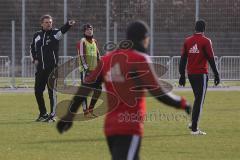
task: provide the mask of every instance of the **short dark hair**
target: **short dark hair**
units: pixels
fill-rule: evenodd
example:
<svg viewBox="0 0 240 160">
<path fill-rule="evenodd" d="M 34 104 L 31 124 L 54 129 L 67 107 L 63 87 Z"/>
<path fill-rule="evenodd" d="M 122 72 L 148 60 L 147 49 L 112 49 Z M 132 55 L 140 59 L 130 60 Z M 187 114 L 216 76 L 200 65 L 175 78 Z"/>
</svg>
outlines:
<svg viewBox="0 0 240 160">
<path fill-rule="evenodd" d="M 41 24 L 44 20 L 45 19 L 53 19 L 51 15 L 47 14 L 46 14 L 40 17 L 40 22 Z"/>
<path fill-rule="evenodd" d="M 204 32 L 205 30 L 205 25 L 206 25 L 204 20 L 198 20 L 197 22 L 196 20 L 195 27 L 195 31 L 198 32 Z"/>
<path fill-rule="evenodd" d="M 93 26 L 89 23 L 87 23 L 82 26 L 82 31 L 85 32 L 88 28 L 92 28 L 93 30 Z"/>
<path fill-rule="evenodd" d="M 143 40 L 147 37 L 149 36 L 149 29 L 148 25 L 144 22 L 140 20 L 133 22 L 132 23 L 128 25 L 127 30 L 126 37 L 128 40 L 132 40 L 134 42 L 139 42 Z"/>
</svg>

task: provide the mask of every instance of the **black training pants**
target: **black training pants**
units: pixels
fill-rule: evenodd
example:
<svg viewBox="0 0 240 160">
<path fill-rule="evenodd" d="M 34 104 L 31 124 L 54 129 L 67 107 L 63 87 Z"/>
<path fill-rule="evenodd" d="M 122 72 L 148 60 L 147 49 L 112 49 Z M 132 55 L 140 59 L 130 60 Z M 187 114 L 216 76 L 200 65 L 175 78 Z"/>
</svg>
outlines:
<svg viewBox="0 0 240 160">
<path fill-rule="evenodd" d="M 115 136 L 108 136 L 107 139 L 108 146 L 112 157 L 112 160 L 139 160 L 139 152 L 141 144 L 141 137 L 137 135 L 117 135 Z"/>
<path fill-rule="evenodd" d="M 196 131 L 198 127 L 198 124 L 202 110 L 205 98 L 206 90 L 207 92 L 208 82 L 208 75 L 206 74 L 191 74 L 193 75 L 188 75 L 188 76 L 191 86 L 192 87 L 195 99 L 194 102 L 192 114 L 192 131 Z"/>
<path fill-rule="evenodd" d="M 42 70 L 44 69 L 38 69 L 36 73 L 35 74 L 35 88 L 34 86 L 35 91 L 35 95 L 37 102 L 40 113 L 40 115 L 45 115 L 43 114 L 47 113 L 47 112 L 43 95 L 45 88 L 47 84 L 48 90 L 48 92 L 50 101 L 51 115 L 53 115 L 54 117 L 55 113 L 57 100 L 56 91 L 52 88 L 50 86 L 50 84 L 48 84 L 48 79 L 51 73 L 54 69 L 48 69 Z M 56 86 L 56 79 L 55 81 L 52 81 L 50 82 L 55 84 L 51 84 L 51 86 Z"/>
</svg>

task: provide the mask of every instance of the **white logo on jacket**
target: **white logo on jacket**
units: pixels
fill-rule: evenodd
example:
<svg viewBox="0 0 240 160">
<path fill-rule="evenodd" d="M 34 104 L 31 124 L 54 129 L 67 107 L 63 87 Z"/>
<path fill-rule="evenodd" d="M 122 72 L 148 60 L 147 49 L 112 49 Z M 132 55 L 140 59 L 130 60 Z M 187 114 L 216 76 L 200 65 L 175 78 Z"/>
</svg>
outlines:
<svg viewBox="0 0 240 160">
<path fill-rule="evenodd" d="M 199 53 L 199 50 L 197 44 L 193 45 L 189 50 L 189 53 L 193 53 L 194 54 Z"/>
<path fill-rule="evenodd" d="M 36 43 L 41 39 L 39 35 L 35 38 L 35 43 Z"/>
</svg>

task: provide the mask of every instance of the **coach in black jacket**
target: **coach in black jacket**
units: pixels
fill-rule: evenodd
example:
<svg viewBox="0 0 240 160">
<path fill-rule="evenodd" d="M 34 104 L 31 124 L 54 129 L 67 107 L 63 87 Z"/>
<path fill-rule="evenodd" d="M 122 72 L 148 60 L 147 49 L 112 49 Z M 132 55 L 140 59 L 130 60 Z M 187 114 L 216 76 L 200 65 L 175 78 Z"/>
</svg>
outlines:
<svg viewBox="0 0 240 160">
<path fill-rule="evenodd" d="M 55 91 L 50 88 L 47 82 L 48 82 L 48 78 L 50 74 L 58 64 L 59 41 L 62 37 L 64 33 L 65 33 L 69 30 L 71 26 L 75 24 L 75 21 L 73 20 L 68 21 L 66 24 L 59 29 L 53 29 L 52 26 L 52 17 L 49 15 L 45 15 L 40 18 L 40 20 L 42 29 L 34 34 L 32 42 L 30 48 L 30 53 L 32 58 L 32 62 L 36 65 L 37 71 L 35 75 L 35 94 L 39 109 L 40 113 L 39 116 L 36 121 L 42 121 L 51 122 L 55 121 L 56 94 Z M 51 109 L 51 113 L 48 115 L 45 104 L 43 96 L 43 93 L 45 89 L 45 88 L 47 84 L 50 103 Z"/>
</svg>

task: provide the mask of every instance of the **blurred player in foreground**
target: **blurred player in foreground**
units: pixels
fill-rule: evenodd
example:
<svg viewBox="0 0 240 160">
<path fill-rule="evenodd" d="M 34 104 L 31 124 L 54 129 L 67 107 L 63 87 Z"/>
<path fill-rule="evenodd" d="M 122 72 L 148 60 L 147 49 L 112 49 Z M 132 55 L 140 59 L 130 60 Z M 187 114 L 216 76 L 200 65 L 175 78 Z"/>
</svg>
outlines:
<svg viewBox="0 0 240 160">
<path fill-rule="evenodd" d="M 146 54 L 146 50 L 149 44 L 148 26 L 143 21 L 137 21 L 130 24 L 127 29 L 127 39 L 132 42 L 133 46 L 129 49 L 118 49 L 107 54 L 101 58 L 101 60 L 96 68 L 85 80 L 86 81 L 85 86 L 80 87 L 77 94 L 80 95 L 87 95 L 94 87 L 94 85 L 100 85 L 103 81 L 106 87 L 108 103 L 108 112 L 105 118 L 104 131 L 109 149 L 113 160 L 138 160 L 144 126 L 143 124 L 146 113 L 145 94 L 146 90 L 148 90 L 152 96 L 156 98 L 157 100 L 175 108 L 182 109 L 189 115 L 191 112 L 191 107 L 183 97 L 180 97 L 171 93 L 166 93 L 164 88 L 161 85 L 152 67 L 150 58 Z M 76 114 L 71 114 L 77 112 L 79 105 L 83 100 L 81 97 L 75 96 L 69 108 L 70 111 L 58 122 L 57 127 L 58 131 L 61 133 L 65 132 L 71 128 L 73 119 Z"/>
<path fill-rule="evenodd" d="M 96 67 L 98 62 L 100 59 L 100 55 L 97 42 L 96 39 L 93 38 L 93 26 L 90 24 L 84 24 L 82 29 L 84 37 L 77 43 L 77 53 L 80 60 L 79 59 L 80 66 L 81 82 L 82 86 L 84 84 L 83 81 L 85 78 L 85 76 L 89 75 L 95 68 Z M 87 102 L 87 98 L 84 97 L 84 100 L 82 104 L 83 107 L 83 111 L 85 116 L 89 115 L 92 116 L 97 116 L 93 113 L 93 109 L 97 101 L 97 100 L 92 98 L 90 103 L 89 108 Z M 98 92 L 96 91 L 92 94 L 100 94 L 95 92 Z M 100 91 L 101 89 L 101 84 L 99 87 Z"/>
<path fill-rule="evenodd" d="M 185 76 L 185 69 L 187 64 L 188 79 L 189 79 L 195 98 L 193 107 L 192 118 L 192 122 L 189 126 L 192 135 L 206 135 L 206 133 L 202 131 L 198 128 L 198 124 L 203 106 L 208 85 L 208 61 L 210 65 L 214 74 L 214 82 L 217 86 L 220 82 L 218 70 L 217 70 L 214 58 L 214 54 L 211 40 L 204 35 L 205 29 L 205 22 L 202 20 L 198 20 L 195 25 L 195 33 L 191 36 L 185 39 L 184 45 L 182 51 L 179 69 L 180 76 L 179 83 L 180 86 L 185 86 L 186 79 Z"/>
</svg>

